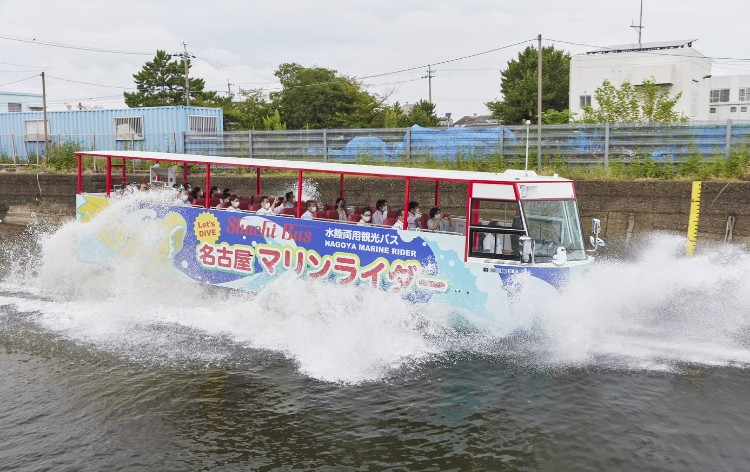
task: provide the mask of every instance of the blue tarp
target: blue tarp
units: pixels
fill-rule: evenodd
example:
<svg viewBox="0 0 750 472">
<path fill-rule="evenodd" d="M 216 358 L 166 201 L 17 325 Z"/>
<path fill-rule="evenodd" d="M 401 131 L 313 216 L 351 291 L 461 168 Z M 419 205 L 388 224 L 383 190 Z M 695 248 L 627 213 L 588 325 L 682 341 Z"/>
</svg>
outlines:
<svg viewBox="0 0 750 472">
<path fill-rule="evenodd" d="M 466 157 L 486 155 L 499 152 L 499 127 L 479 130 L 467 128 L 460 128 L 432 129 L 414 125 L 410 131 L 410 136 L 404 135 L 403 140 L 396 142 L 387 142 L 377 137 L 358 137 L 351 140 L 341 150 L 329 149 L 329 157 L 335 157 L 344 160 L 353 160 L 363 157 L 378 159 L 393 160 L 406 157 L 407 146 L 411 146 L 411 155 L 424 157 L 428 155 L 436 159 L 451 159 L 458 155 Z M 508 143 L 515 143 L 516 139 L 515 134 L 508 129 L 504 129 L 504 140 Z"/>
</svg>

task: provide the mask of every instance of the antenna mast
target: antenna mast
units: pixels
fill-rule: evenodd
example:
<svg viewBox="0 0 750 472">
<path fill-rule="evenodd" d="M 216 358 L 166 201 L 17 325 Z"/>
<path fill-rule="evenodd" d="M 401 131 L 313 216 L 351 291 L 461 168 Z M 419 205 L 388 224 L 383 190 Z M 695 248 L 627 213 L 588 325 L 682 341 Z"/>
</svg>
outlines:
<svg viewBox="0 0 750 472">
<path fill-rule="evenodd" d="M 644 27 L 642 23 L 643 11 L 643 0 L 641 0 L 640 3 L 640 7 L 639 24 L 637 25 L 631 23 L 631 28 L 632 28 L 638 31 L 638 38 L 639 50 L 642 46 L 642 30 Z"/>
</svg>

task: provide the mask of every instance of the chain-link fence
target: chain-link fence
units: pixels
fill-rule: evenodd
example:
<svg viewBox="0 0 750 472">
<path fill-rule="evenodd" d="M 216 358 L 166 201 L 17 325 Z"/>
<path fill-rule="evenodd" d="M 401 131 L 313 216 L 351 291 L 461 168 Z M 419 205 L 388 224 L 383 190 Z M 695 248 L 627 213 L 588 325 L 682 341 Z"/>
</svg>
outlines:
<svg viewBox="0 0 750 472">
<path fill-rule="evenodd" d="M 454 161 L 464 159 L 500 159 L 508 162 L 523 160 L 528 143 L 531 167 L 536 163 L 537 143 L 537 130 L 535 126 L 496 126 L 490 127 L 423 128 L 416 126 L 408 128 L 323 130 L 243 131 L 201 135 L 180 133 L 133 135 L 50 135 L 49 143 L 52 148 L 65 146 L 77 150 L 134 150 L 227 156 L 334 162 L 395 163 Z M 729 122 L 692 122 L 672 124 L 599 124 L 593 125 L 579 124 L 543 126 L 541 138 L 542 157 L 570 163 L 600 163 L 606 167 L 611 160 L 626 161 L 642 158 L 679 163 L 694 155 L 709 159 L 728 158 L 732 153 L 750 147 L 750 122 Z M 0 162 L 7 164 L 38 164 L 44 156 L 44 141 L 37 136 L 0 135 Z"/>
</svg>

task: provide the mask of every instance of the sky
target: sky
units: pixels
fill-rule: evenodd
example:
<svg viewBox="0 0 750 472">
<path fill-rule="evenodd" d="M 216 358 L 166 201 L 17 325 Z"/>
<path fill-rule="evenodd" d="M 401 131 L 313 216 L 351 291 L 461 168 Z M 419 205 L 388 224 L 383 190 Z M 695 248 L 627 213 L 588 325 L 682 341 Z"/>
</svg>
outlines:
<svg viewBox="0 0 750 472">
<path fill-rule="evenodd" d="M 134 88 L 133 76 L 160 48 L 174 54 L 183 52 L 183 41 L 194 58 L 190 75 L 205 79 L 207 89 L 236 93 L 241 89 L 279 90 L 273 73 L 280 64 L 289 62 L 335 69 L 340 73 L 361 79 L 370 92 L 387 98 L 387 102 L 413 103 L 428 96 L 427 64 L 433 64 L 432 99 L 440 116 L 450 112 L 453 118 L 488 112 L 483 103 L 500 98 L 500 70 L 526 46 L 535 44 L 539 33 L 544 43 L 577 54 L 602 46 L 637 42 L 637 32 L 629 26 L 638 22 L 640 0 L 538 0 L 534 2 L 491 0 L 382 0 L 367 2 L 352 0 L 285 0 L 205 1 L 183 0 L 77 1 L 38 1 L 0 0 L 0 91 L 41 93 L 40 71 L 46 71 L 49 109 L 64 109 L 66 104 L 98 105 L 107 108 L 124 106 L 122 92 Z M 712 74 L 750 74 L 750 36 L 747 32 L 750 4 L 747 0 L 643 0 L 643 42 L 689 39 L 698 39 L 692 47 L 714 60 Z"/>
</svg>

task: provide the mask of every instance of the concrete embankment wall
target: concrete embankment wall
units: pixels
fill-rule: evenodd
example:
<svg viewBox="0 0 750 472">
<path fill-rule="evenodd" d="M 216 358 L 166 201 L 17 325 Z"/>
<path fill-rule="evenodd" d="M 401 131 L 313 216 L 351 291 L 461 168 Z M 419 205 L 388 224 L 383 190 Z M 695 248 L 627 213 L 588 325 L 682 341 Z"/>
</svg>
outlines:
<svg viewBox="0 0 750 472">
<path fill-rule="evenodd" d="M 599 217 L 602 222 L 603 235 L 609 246 L 616 249 L 637 236 L 656 231 L 666 231 L 684 235 L 687 230 L 691 196 L 691 182 L 672 181 L 597 181 L 576 181 L 576 186 L 585 234 L 589 233 L 591 217 Z M 3 171 L 0 175 L 0 218 L 5 224 L 26 225 L 33 221 L 58 223 L 74 217 L 75 209 L 76 176 L 67 174 L 36 174 Z M 729 216 L 734 215 L 733 242 L 745 245 L 750 244 L 750 182 L 704 182 L 703 187 L 699 231 L 699 243 L 724 241 Z M 403 181 L 392 179 L 373 179 L 348 177 L 344 182 L 348 204 L 372 202 L 380 198 L 388 198 L 390 208 L 402 207 L 404 195 Z M 440 188 L 441 196 L 441 207 L 457 214 L 465 214 L 466 185 L 443 183 Z M 255 194 L 255 176 L 217 175 L 212 177 L 212 184 L 222 188 L 230 187 L 239 194 Z M 339 179 L 326 176 L 316 176 L 310 179 L 316 184 L 318 197 L 325 202 L 333 202 L 339 194 Z M 289 190 L 296 190 L 296 178 L 270 175 L 263 178 L 264 194 L 277 195 Z M 435 187 L 433 182 L 414 182 L 412 186 L 412 199 L 420 201 L 423 211 L 429 210 L 434 199 Z M 83 186 L 85 191 L 103 191 L 105 184 L 104 175 L 86 175 Z M 192 185 L 203 186 L 204 176 L 191 176 Z M 147 180 L 147 175 L 130 176 L 133 181 Z"/>
</svg>

